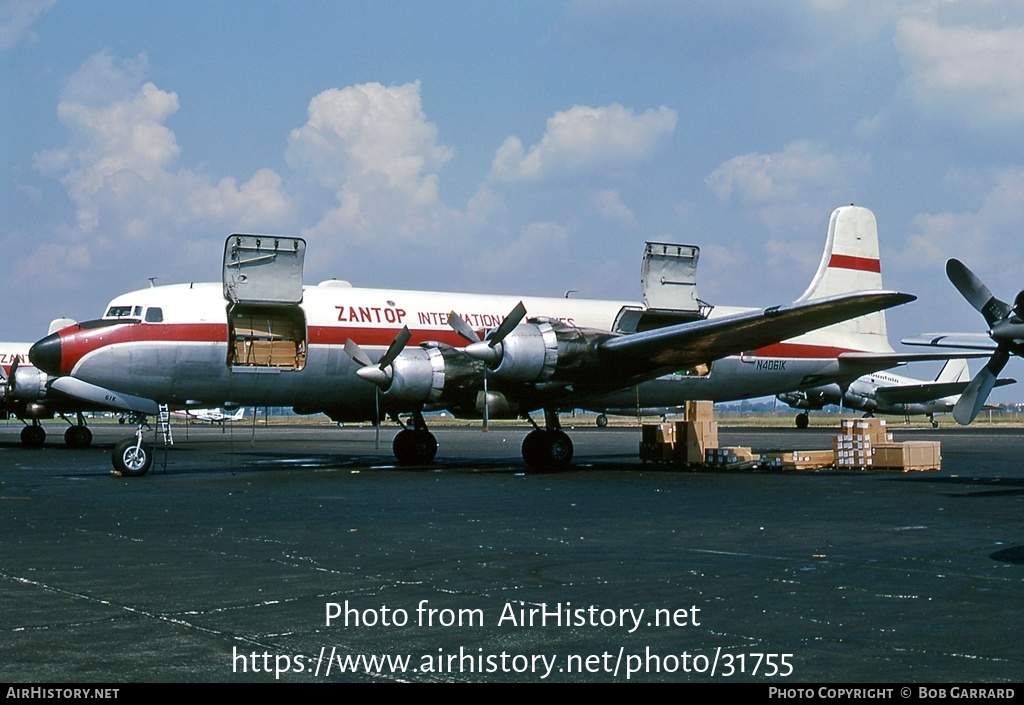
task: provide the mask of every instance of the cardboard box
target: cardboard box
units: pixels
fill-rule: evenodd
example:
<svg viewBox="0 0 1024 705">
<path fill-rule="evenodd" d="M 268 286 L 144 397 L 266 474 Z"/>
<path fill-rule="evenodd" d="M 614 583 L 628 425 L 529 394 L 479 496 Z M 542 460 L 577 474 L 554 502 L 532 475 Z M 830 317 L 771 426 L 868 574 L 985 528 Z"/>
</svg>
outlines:
<svg viewBox="0 0 1024 705">
<path fill-rule="evenodd" d="M 939 441 L 908 441 L 900 443 L 876 444 L 873 448 L 873 466 L 877 469 L 884 469 L 904 471 L 914 471 L 937 470 L 941 469 L 941 450 Z"/>
<path fill-rule="evenodd" d="M 687 401 L 684 405 L 684 420 L 695 422 L 710 422 L 714 420 L 714 413 L 713 402 L 709 401 Z"/>
<path fill-rule="evenodd" d="M 718 436 L 718 423 L 713 421 L 685 421 L 676 423 L 676 462 L 688 464 L 701 464 L 705 462 L 706 452 L 709 448 L 715 448 L 719 447 Z"/>
<path fill-rule="evenodd" d="M 708 448 L 705 452 L 705 465 L 716 468 L 727 469 L 738 469 L 753 468 L 757 466 L 760 456 L 752 451 L 750 447 L 727 447 L 723 448 Z"/>
<path fill-rule="evenodd" d="M 811 470 L 832 467 L 836 462 L 836 450 L 793 450 L 791 451 L 775 451 L 763 454 L 761 458 L 761 465 L 766 468 L 786 470 Z"/>
</svg>

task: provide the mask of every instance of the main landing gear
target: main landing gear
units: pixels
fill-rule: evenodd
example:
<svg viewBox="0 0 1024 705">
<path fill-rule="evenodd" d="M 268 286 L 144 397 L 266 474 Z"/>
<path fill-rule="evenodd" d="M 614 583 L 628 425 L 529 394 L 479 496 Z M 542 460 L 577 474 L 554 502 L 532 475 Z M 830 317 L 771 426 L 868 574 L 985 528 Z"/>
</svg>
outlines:
<svg viewBox="0 0 1024 705">
<path fill-rule="evenodd" d="M 92 441 L 92 432 L 85 424 L 84 416 L 79 412 L 77 416 L 77 425 L 73 424 L 68 427 L 64 434 L 65 443 L 70 449 L 83 449 L 89 447 Z M 20 434 L 20 440 L 24 448 L 37 449 L 43 447 L 46 437 L 46 430 L 37 419 L 33 419 L 31 424 L 26 424 Z M 62 413 L 61 418 L 71 423 Z"/>
<path fill-rule="evenodd" d="M 795 418 L 795 424 L 797 428 L 802 429 L 806 429 L 809 424 L 809 416 L 807 412 L 802 412 L 797 414 Z"/>
<path fill-rule="evenodd" d="M 557 412 L 545 408 L 545 428 L 541 429 L 527 414 L 527 418 L 535 428 L 525 438 L 522 445 L 522 454 L 526 463 L 534 469 L 543 470 L 559 470 L 568 467 L 573 457 L 573 445 L 569 436 L 561 428 Z"/>
<path fill-rule="evenodd" d="M 438 445 L 435 437 L 427 428 L 421 412 L 416 410 L 408 424 L 395 437 L 392 446 L 394 454 L 399 464 L 406 465 L 419 465 L 429 463 L 436 457 Z"/>
</svg>

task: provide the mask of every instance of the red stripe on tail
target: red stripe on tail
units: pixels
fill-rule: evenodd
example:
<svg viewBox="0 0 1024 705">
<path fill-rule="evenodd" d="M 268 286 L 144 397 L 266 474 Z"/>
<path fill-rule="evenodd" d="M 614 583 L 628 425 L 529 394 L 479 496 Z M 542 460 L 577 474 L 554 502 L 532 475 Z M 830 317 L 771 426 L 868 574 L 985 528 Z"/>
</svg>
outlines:
<svg viewBox="0 0 1024 705">
<path fill-rule="evenodd" d="M 833 254 L 830 259 L 828 267 L 849 269 L 853 270 L 880 273 L 880 262 L 878 259 L 858 257 L 849 255 Z"/>
</svg>

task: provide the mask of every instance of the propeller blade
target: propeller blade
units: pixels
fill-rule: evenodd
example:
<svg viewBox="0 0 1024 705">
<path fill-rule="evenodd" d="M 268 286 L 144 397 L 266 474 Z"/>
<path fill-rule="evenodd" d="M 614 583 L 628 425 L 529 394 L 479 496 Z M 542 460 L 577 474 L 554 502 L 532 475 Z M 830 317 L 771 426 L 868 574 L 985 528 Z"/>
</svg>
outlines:
<svg viewBox="0 0 1024 705">
<path fill-rule="evenodd" d="M 946 269 L 948 278 L 966 300 L 983 315 L 989 327 L 1008 316 L 1011 308 L 1004 302 L 994 297 L 988 287 L 968 268 L 958 260 L 950 258 L 947 262 Z"/>
<path fill-rule="evenodd" d="M 996 383 L 999 374 L 1009 359 L 1009 351 L 1001 346 L 969 384 L 954 407 L 953 412 L 954 419 L 961 425 L 967 425 L 971 423 L 983 407 Z"/>
<path fill-rule="evenodd" d="M 499 326 L 499 327 L 487 335 L 486 340 L 490 347 L 494 348 L 513 330 L 515 329 L 526 315 L 526 309 L 523 303 L 520 301 L 505 318 Z"/>
<path fill-rule="evenodd" d="M 480 339 L 476 332 L 463 318 L 453 311 L 449 313 L 448 321 L 449 325 L 463 338 L 468 342 L 473 343 L 479 342 Z"/>
<path fill-rule="evenodd" d="M 399 355 L 411 338 L 411 333 L 408 326 L 404 326 L 393 341 L 379 362 L 379 368 L 383 370 L 392 364 L 395 358 Z"/>
<path fill-rule="evenodd" d="M 371 360 L 362 348 L 356 343 L 350 339 L 347 339 L 344 348 L 345 351 L 352 359 L 363 367 L 369 366 L 373 364 Z"/>
</svg>

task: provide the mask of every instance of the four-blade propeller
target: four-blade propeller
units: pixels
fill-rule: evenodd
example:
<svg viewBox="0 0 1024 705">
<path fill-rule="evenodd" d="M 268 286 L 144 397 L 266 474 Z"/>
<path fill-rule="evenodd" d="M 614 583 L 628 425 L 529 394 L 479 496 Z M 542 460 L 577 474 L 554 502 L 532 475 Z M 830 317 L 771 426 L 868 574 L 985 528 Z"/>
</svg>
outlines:
<svg viewBox="0 0 1024 705">
<path fill-rule="evenodd" d="M 987 363 L 971 381 L 954 408 L 953 417 L 959 424 L 966 425 L 973 421 L 982 408 L 995 385 L 999 374 L 1012 354 L 1021 355 L 1024 350 L 1024 291 L 1018 293 L 1013 306 L 997 299 L 973 272 L 957 259 L 949 259 L 946 267 L 947 275 L 953 285 L 970 304 L 981 313 L 989 327 L 988 335 L 996 345 L 995 351 Z"/>
<path fill-rule="evenodd" d="M 448 323 L 468 344 L 465 349 L 466 354 L 485 363 L 483 374 L 483 430 L 487 431 L 489 424 L 489 409 L 490 403 L 488 385 L 488 371 L 499 364 L 503 354 L 502 341 L 516 328 L 526 315 L 525 305 L 520 301 L 503 320 L 496 329 L 492 330 L 481 340 L 477 333 L 463 318 L 453 311 L 449 314 Z"/>
</svg>

